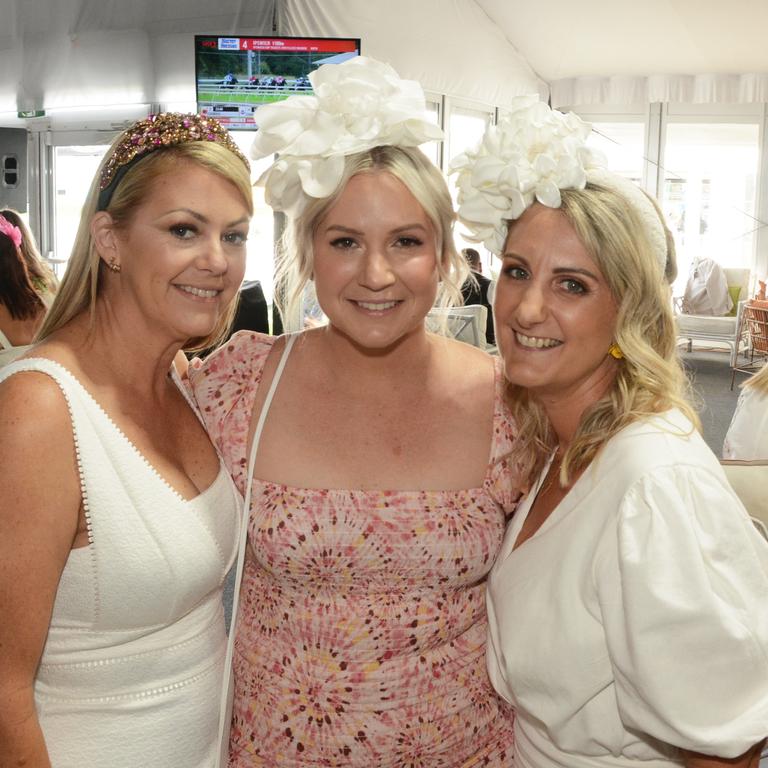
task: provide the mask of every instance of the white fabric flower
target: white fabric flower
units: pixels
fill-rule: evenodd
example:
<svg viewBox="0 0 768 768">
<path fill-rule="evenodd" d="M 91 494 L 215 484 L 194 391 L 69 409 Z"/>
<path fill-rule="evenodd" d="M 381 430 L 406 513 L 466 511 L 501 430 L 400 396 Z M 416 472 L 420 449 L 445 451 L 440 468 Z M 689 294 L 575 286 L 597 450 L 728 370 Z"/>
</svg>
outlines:
<svg viewBox="0 0 768 768">
<path fill-rule="evenodd" d="M 560 189 L 584 189 L 587 179 L 587 171 L 596 164 L 596 157 L 586 149 L 585 144 L 591 128 L 573 113 L 565 114 L 552 110 L 535 96 L 524 96 L 514 100 L 506 116 L 496 125 L 488 128 L 479 146 L 455 159 L 451 165 L 450 173 L 457 173 L 459 218 L 469 231 L 471 240 L 482 243 L 493 252 L 500 255 L 505 241 L 508 221 L 516 219 L 535 201 L 556 209 L 561 203 Z"/>
<path fill-rule="evenodd" d="M 343 173 L 344 157 L 379 146 L 390 145 L 414 147 L 431 140 L 443 140 L 443 131 L 428 118 L 422 88 L 416 81 L 402 80 L 389 65 L 364 57 L 355 57 L 341 64 L 321 66 L 309 76 L 315 96 L 292 96 L 284 101 L 260 107 L 256 114 L 258 130 L 251 149 L 251 156 L 257 159 L 278 153 L 279 159 L 256 182 L 264 185 L 266 201 L 274 208 L 295 217 L 302 211 L 309 197 L 322 198 L 332 194 Z"/>
</svg>

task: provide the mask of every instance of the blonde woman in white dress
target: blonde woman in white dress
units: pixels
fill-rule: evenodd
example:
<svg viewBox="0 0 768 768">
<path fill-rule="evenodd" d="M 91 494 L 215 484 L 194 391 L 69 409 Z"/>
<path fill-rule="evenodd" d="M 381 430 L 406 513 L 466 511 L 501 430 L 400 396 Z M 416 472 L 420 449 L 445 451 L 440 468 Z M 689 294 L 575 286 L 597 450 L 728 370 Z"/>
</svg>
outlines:
<svg viewBox="0 0 768 768">
<path fill-rule="evenodd" d="M 0 372 L 0 481 L 4 496 L 0 514 L 0 765 L 32 768 L 207 768 L 214 763 L 226 641 L 221 600 L 223 582 L 234 556 L 239 517 L 239 497 L 174 373 L 173 360 L 183 347 L 209 347 L 225 333 L 244 270 L 245 247 L 252 204 L 248 163 L 220 125 L 194 115 L 161 114 L 136 123 L 115 141 L 92 185 L 68 270 L 34 348 Z"/>
</svg>

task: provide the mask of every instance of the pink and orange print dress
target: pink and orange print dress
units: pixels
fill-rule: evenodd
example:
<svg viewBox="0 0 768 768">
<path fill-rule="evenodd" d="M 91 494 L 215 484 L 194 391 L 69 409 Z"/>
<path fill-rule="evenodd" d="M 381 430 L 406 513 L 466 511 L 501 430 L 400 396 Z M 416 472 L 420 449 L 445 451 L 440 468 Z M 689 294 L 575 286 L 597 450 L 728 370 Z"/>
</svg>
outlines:
<svg viewBox="0 0 768 768">
<path fill-rule="evenodd" d="M 237 621 L 234 656 L 235 694 L 229 765 L 235 768 L 320 766 L 401 767 L 509 766 L 512 758 L 512 711 L 491 689 L 486 669 L 485 580 L 502 542 L 507 514 L 513 509 L 518 495 L 511 471 L 502 460 L 514 439 L 514 426 L 502 402 L 502 373 L 497 365 L 493 444 L 483 486 L 459 491 L 400 491 L 299 488 L 253 479 L 248 535 L 257 563 L 246 562 Z M 210 434 L 243 493 L 247 475 L 247 438 L 254 400 L 274 338 L 243 331 L 189 374 L 193 389 Z"/>
</svg>

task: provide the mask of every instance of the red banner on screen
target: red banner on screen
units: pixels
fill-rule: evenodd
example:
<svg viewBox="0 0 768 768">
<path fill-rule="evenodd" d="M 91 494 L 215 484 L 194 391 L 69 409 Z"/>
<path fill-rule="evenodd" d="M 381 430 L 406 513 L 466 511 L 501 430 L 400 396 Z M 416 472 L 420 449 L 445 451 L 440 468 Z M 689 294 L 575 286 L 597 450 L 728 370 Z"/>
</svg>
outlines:
<svg viewBox="0 0 768 768">
<path fill-rule="evenodd" d="M 245 51 L 252 50 L 276 52 L 305 52 L 332 53 L 353 52 L 357 51 L 357 40 L 306 39 L 295 38 L 274 38 L 270 39 L 260 38 L 239 38 L 239 49 Z"/>
</svg>

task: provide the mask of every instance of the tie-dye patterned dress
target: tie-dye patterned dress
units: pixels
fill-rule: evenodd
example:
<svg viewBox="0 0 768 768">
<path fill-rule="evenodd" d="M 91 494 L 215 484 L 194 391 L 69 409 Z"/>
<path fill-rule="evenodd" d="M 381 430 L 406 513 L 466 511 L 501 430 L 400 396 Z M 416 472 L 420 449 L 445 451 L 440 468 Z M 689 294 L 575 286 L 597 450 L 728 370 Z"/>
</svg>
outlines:
<svg viewBox="0 0 768 768">
<path fill-rule="evenodd" d="M 504 536 L 505 518 L 518 496 L 510 470 L 502 460 L 514 436 L 514 427 L 502 401 L 502 372 L 497 364 L 493 444 L 483 486 L 459 491 L 408 491 L 303 489 L 255 479 L 250 502 L 249 541 L 257 562 L 246 562 L 236 627 L 234 669 L 236 681 L 230 767 L 356 766 L 374 768 L 409 766 L 505 766 L 511 764 L 512 712 L 490 688 L 485 661 L 485 580 Z M 212 437 L 243 493 L 247 474 L 247 438 L 253 403 L 274 338 L 244 331 L 190 373 L 192 387 Z"/>
</svg>

